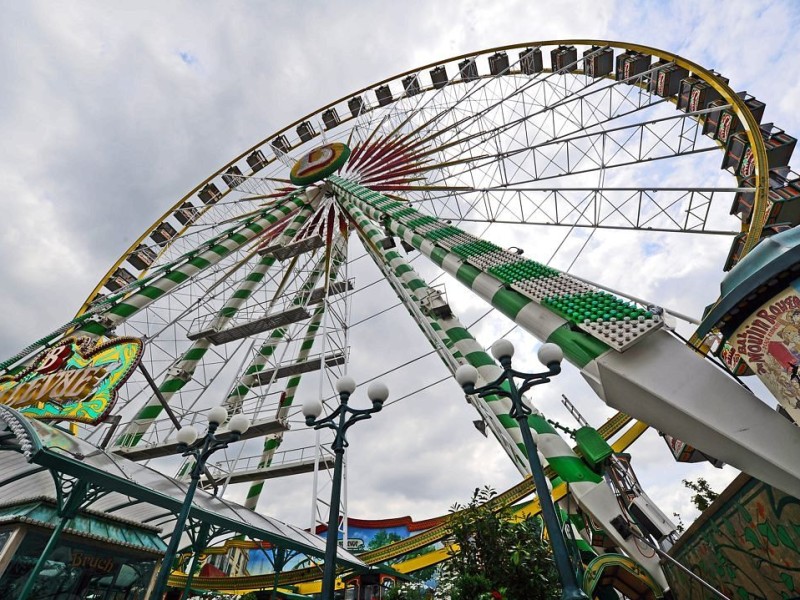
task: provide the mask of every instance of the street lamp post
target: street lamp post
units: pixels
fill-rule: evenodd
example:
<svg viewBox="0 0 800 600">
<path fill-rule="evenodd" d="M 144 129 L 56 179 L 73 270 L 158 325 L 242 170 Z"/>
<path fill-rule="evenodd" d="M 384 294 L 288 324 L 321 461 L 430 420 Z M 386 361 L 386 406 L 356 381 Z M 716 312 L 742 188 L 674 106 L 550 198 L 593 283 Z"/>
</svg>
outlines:
<svg viewBox="0 0 800 600">
<path fill-rule="evenodd" d="M 522 400 L 522 395 L 533 386 L 548 383 L 551 377 L 559 374 L 561 370 L 560 363 L 563 358 L 563 351 L 555 344 L 543 344 L 538 353 L 538 360 L 549 369 L 545 372 L 529 374 L 513 370 L 510 362 L 515 349 L 510 341 L 501 339 L 492 346 L 492 354 L 501 364 L 503 371 L 497 379 L 481 387 L 476 387 L 479 375 L 477 369 L 470 365 L 463 365 L 457 369 L 455 376 L 457 381 L 467 395 L 477 394 L 481 398 L 492 395 L 510 398 L 512 405 L 509 415 L 518 422 L 528 458 L 536 490 L 540 500 L 545 528 L 551 543 L 554 560 L 562 585 L 562 600 L 588 600 L 588 596 L 582 590 L 576 581 L 576 575 L 571 563 L 562 528 L 556 514 L 546 476 L 538 455 L 538 450 L 528 423 L 528 417 L 533 411 Z M 517 387 L 515 378 L 521 380 L 521 387 Z"/>
<path fill-rule="evenodd" d="M 371 418 L 372 414 L 381 410 L 390 390 L 382 382 L 373 382 L 366 391 L 373 406 L 369 409 L 354 409 L 348 406 L 349 397 L 356 388 L 356 381 L 347 375 L 336 381 L 336 390 L 339 394 L 340 404 L 333 413 L 322 419 L 318 419 L 322 411 L 322 403 L 318 398 L 310 399 L 304 403 L 302 410 L 307 425 L 316 429 L 329 428 L 335 431 L 335 437 L 331 447 L 335 455 L 334 471 L 333 475 L 322 585 L 322 600 L 333 600 L 335 588 L 335 564 L 338 542 L 338 525 L 344 451 L 347 446 L 346 433 L 347 429 L 356 422 Z"/>
<path fill-rule="evenodd" d="M 177 518 L 156 582 L 150 596 L 150 600 L 160 600 L 166 591 L 167 581 L 192 504 L 194 496 L 207 460 L 215 452 L 238 440 L 250 426 L 249 419 L 241 413 L 234 415 L 228 423 L 228 434 L 223 438 L 217 437 L 216 432 L 220 425 L 226 421 L 229 412 L 222 406 L 216 406 L 207 413 L 208 427 L 205 437 L 198 439 L 198 431 L 193 426 L 185 426 L 179 429 L 176 437 L 178 442 L 177 451 L 185 457 L 192 456 L 195 462 L 190 473 L 190 484 L 187 490 L 185 499 Z"/>
</svg>

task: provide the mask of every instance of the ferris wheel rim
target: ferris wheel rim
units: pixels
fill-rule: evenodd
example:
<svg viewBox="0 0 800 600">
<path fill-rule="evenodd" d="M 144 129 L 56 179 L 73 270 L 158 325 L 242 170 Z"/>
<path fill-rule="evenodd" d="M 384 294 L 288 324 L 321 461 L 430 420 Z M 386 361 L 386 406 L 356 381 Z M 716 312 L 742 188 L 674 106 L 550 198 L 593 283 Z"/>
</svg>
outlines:
<svg viewBox="0 0 800 600">
<path fill-rule="evenodd" d="M 509 50 L 567 45 L 596 46 L 638 51 L 662 60 L 667 60 L 687 69 L 694 75 L 710 85 L 728 102 L 743 126 L 754 155 L 754 202 L 752 215 L 741 252 L 741 257 L 745 256 L 758 242 L 767 217 L 769 183 L 767 154 L 763 138 L 759 133 L 759 125 L 752 113 L 738 94 L 713 71 L 679 55 L 650 46 L 628 42 L 582 38 L 570 38 L 527 42 L 504 45 L 461 54 L 429 63 L 384 79 L 335 100 L 299 118 L 261 140 L 226 163 L 198 184 L 170 207 L 137 238 L 110 267 L 90 293 L 77 312 L 75 318 L 84 314 L 116 271 L 155 230 L 204 187 L 249 155 L 258 150 L 269 148 L 270 141 L 288 132 L 300 124 L 320 115 L 327 110 L 379 87 L 430 68 L 464 59 L 475 58 Z M 176 235 L 161 251 L 165 250 L 188 229 L 188 225 L 181 228 Z M 229 187 L 221 193 L 220 199 L 224 199 L 235 188 Z M 508 76 L 509 72 L 496 75 L 481 75 L 485 77 L 498 78 Z M 213 205 L 199 207 L 201 215 L 211 209 Z M 266 161 L 262 168 L 276 162 L 279 158 L 275 157 Z M 447 85 L 466 83 L 452 78 Z M 391 103 L 396 103 L 406 96 L 392 97 Z M 289 150 L 302 146 L 308 142 L 301 142 Z M 310 141 L 319 137 L 319 132 Z M 146 270 L 138 275 L 145 275 Z"/>
</svg>

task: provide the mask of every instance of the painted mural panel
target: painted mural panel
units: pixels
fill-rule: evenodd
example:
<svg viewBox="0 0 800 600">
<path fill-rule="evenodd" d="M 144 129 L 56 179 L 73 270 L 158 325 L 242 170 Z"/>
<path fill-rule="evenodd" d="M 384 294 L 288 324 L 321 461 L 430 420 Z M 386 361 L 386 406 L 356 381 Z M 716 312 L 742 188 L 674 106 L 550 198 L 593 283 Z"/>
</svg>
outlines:
<svg viewBox="0 0 800 600">
<path fill-rule="evenodd" d="M 800 422 L 800 336 L 800 295 L 798 291 L 799 280 L 795 280 L 791 286 L 765 303 L 740 325 L 728 341 L 730 348 L 727 354 L 723 353 L 723 357 L 734 372 L 739 368 L 737 364 L 741 359 L 758 376 L 796 422 Z"/>
<path fill-rule="evenodd" d="M 681 563 L 732 599 L 790 599 L 800 597 L 800 501 L 759 481 L 743 475 L 733 483 L 702 517 L 703 521 L 692 526 L 679 541 L 670 553 Z M 675 597 L 684 600 L 697 600 L 709 597 L 708 593 L 695 581 L 672 566 L 667 566 L 666 571 Z"/>
<path fill-rule="evenodd" d="M 351 524 L 348 529 L 348 538 L 347 549 L 357 555 L 362 552 L 376 549 L 391 543 L 405 539 L 409 536 L 409 527 L 404 524 L 389 527 L 361 526 Z M 249 550 L 248 573 L 252 575 L 259 575 L 273 572 L 271 550 L 265 551 L 258 549 Z M 312 565 L 306 557 L 295 557 L 287 563 L 285 570 L 308 567 Z M 328 532 L 319 532 L 320 537 L 326 538 Z M 342 537 L 340 533 L 340 541 Z"/>
</svg>

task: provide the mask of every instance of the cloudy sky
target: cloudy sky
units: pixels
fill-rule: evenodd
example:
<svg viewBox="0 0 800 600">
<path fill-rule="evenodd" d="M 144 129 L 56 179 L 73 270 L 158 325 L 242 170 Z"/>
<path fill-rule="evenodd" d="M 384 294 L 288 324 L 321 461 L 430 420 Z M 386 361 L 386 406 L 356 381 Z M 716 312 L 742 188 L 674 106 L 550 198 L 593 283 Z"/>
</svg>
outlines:
<svg viewBox="0 0 800 600">
<path fill-rule="evenodd" d="M 334 99 L 396 73 L 455 55 L 510 43 L 567 38 L 622 40 L 654 46 L 683 56 L 727 75 L 736 90 L 746 90 L 768 104 L 765 117 L 795 136 L 800 130 L 796 108 L 800 94 L 797 29 L 800 13 L 794 2 L 601 2 L 525 1 L 291 2 L 23 2 L 0 0 L 6 26 L 0 41 L 0 131 L 0 180 L 3 184 L 0 247 L 0 356 L 6 357 L 70 318 L 116 258 L 169 206 L 217 168 L 274 131 Z M 351 515 L 364 518 L 411 514 L 421 519 L 443 513 L 454 501 L 465 501 L 475 486 L 489 484 L 501 490 L 517 482 L 518 475 L 492 441 L 480 437 L 468 423 L 474 416 L 462 401 L 423 426 L 413 418 L 413 404 L 403 418 L 399 407 L 385 423 L 353 434 L 353 448 L 395 448 L 378 462 L 354 451 L 351 466 Z M 649 492 L 667 513 L 680 512 L 687 521 L 695 515 L 679 479 L 706 476 L 719 491 L 735 471 L 672 464 L 663 443 L 653 434 L 633 447 L 636 466 Z M 305 525 L 307 486 L 288 481 L 277 484 L 271 501 L 261 506 L 270 513 Z M 703 304 L 657 268 L 648 270 L 649 291 L 677 310 L 698 314 Z M 478 332 L 486 344 L 504 331 L 493 325 Z M 553 406 L 564 389 L 586 392 L 579 384 L 546 392 Z"/>
</svg>

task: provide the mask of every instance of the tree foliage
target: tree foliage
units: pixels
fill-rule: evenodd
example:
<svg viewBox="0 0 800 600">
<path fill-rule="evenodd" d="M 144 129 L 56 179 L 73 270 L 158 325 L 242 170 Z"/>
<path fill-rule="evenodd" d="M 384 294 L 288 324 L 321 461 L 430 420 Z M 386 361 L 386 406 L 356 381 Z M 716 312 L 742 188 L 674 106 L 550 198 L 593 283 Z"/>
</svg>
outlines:
<svg viewBox="0 0 800 600">
<path fill-rule="evenodd" d="M 467 506 L 456 505 L 451 510 L 451 527 L 452 541 L 460 548 L 444 566 L 440 576 L 440 588 L 436 596 L 453 600 L 548 600 L 560 598 L 561 588 L 549 548 L 543 540 L 538 520 L 530 516 L 521 520 L 512 518 L 509 510 L 494 512 L 485 503 L 497 494 L 489 487 L 476 489 Z"/>
<path fill-rule="evenodd" d="M 386 600 L 427 600 L 429 596 L 427 589 L 423 584 L 406 582 L 389 589 L 385 597 Z"/>
<path fill-rule="evenodd" d="M 719 494 L 713 491 L 707 481 L 704 478 L 700 477 L 696 481 L 684 480 L 682 481 L 685 487 L 694 492 L 691 501 L 700 512 L 705 511 L 718 496 Z"/>
<path fill-rule="evenodd" d="M 394 532 L 388 532 L 385 530 L 381 530 L 376 533 L 367 546 L 366 550 L 374 550 L 395 542 L 402 540 L 402 537 L 398 534 Z"/>
</svg>

